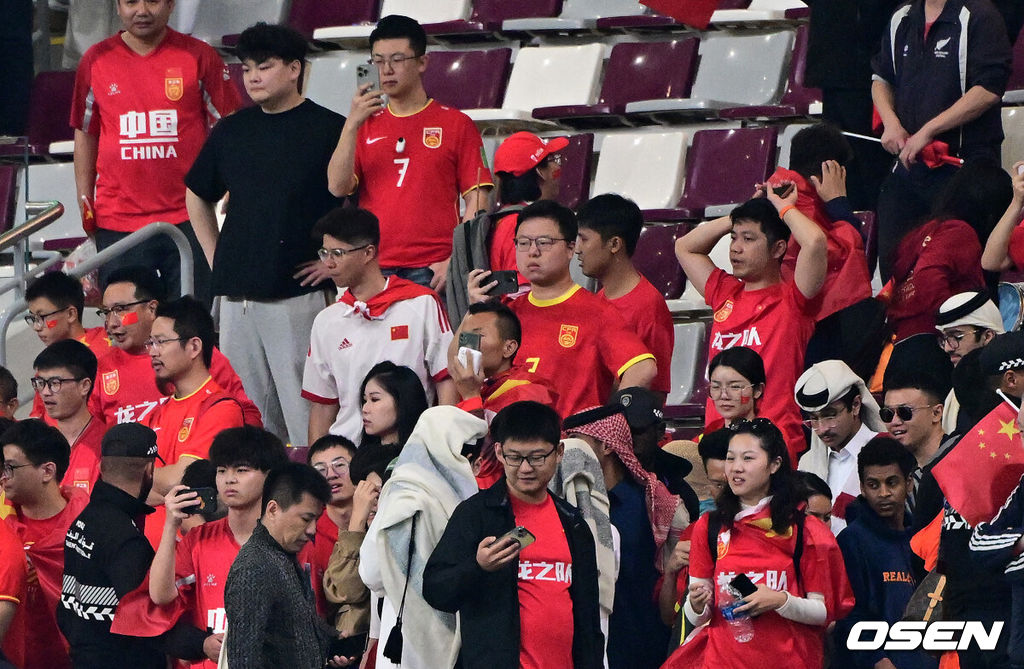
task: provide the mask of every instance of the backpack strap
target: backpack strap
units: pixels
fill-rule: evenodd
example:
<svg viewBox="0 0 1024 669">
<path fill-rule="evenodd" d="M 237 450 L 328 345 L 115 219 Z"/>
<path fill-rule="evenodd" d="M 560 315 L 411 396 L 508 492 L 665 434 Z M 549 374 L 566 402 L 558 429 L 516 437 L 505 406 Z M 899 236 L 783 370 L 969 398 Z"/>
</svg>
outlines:
<svg viewBox="0 0 1024 669">
<path fill-rule="evenodd" d="M 804 536 L 805 514 L 799 511 L 794 520 L 796 542 L 793 554 L 794 571 L 797 585 L 801 592 L 804 592 L 802 577 L 801 561 L 804 550 Z M 715 513 L 708 513 L 707 535 L 708 547 L 713 567 L 717 562 L 718 555 L 717 546 L 717 540 L 721 527 L 721 522 Z"/>
<path fill-rule="evenodd" d="M 245 423 L 245 413 L 240 402 L 234 397 L 224 394 L 226 395 L 211 395 L 202 401 L 197 415 L 197 419 L 201 417 L 213 407 L 222 402 L 229 401 L 235 403 L 238 407 L 242 415 L 243 423 Z"/>
</svg>

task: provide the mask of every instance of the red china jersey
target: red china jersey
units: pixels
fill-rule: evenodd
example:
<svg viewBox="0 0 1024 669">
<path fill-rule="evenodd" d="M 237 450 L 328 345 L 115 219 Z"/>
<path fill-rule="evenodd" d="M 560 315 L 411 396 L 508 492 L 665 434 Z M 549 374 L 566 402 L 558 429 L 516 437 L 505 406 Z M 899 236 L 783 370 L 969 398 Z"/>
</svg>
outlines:
<svg viewBox="0 0 1024 669">
<path fill-rule="evenodd" d="M 618 378 L 636 362 L 655 358 L 634 333 L 626 329 L 619 312 L 607 301 L 575 285 L 564 294 L 549 300 L 538 300 L 530 293 L 515 299 L 509 305 L 521 321 L 523 337 L 516 359 L 530 374 L 536 374 L 546 380 L 558 393 L 558 400 L 553 407 L 564 417 L 587 408 L 605 404 Z"/>
<path fill-rule="evenodd" d="M 520 668 L 525 669 L 538 669 L 573 666 L 572 642 L 574 625 L 573 606 L 569 590 L 572 580 L 572 559 L 564 530 L 551 497 L 538 504 L 530 504 L 509 494 L 509 500 L 517 526 L 524 526 L 536 537 L 536 541 L 522 550 L 519 555 L 517 580 L 520 609 Z"/>
<path fill-rule="evenodd" d="M 226 614 L 224 600 L 225 585 L 230 568 L 240 549 L 229 526 L 227 517 L 200 526 L 189 531 L 176 546 L 175 569 L 175 582 L 179 595 L 187 598 L 192 625 L 202 630 L 209 630 L 216 635 L 226 631 Z M 216 669 L 218 663 L 206 660 L 190 663 L 193 668 Z"/>
<path fill-rule="evenodd" d="M 657 363 L 657 375 L 651 386 L 651 390 L 666 393 L 671 392 L 671 363 L 674 344 L 674 328 L 671 314 L 664 298 L 645 277 L 641 276 L 640 281 L 634 289 L 621 297 L 609 301 L 620 313 L 626 325 L 638 335 L 644 344 L 653 354 Z M 603 288 L 597 293 L 601 297 L 608 299 Z"/>
<path fill-rule="evenodd" d="M 331 609 L 337 607 L 328 602 L 324 593 L 323 584 L 324 573 L 338 538 L 339 528 L 325 511 L 318 520 L 310 559 L 313 588 L 318 614 L 325 619 L 330 620 L 328 614 Z"/>
<path fill-rule="evenodd" d="M 529 280 L 518 271 L 515 244 L 515 231 L 518 218 L 518 211 L 502 217 L 492 231 L 489 249 L 489 264 L 492 271 L 502 270 L 507 271 L 516 271 L 520 286 L 529 285 Z"/>
<path fill-rule="evenodd" d="M 101 454 L 101 441 L 107 430 L 107 425 L 99 418 L 92 416 L 90 421 L 82 432 L 71 446 L 70 458 L 67 470 L 60 485 L 84 489 L 86 493 L 91 493 L 92 489 L 99 477 L 99 469 Z"/>
<path fill-rule="evenodd" d="M 5 636 L 2 647 L 3 652 L 9 661 L 18 667 L 25 666 L 26 626 L 25 603 L 26 595 L 27 566 L 21 541 L 15 532 L 6 523 L 0 522 L 0 601 L 13 602 L 18 608 Z"/>
<path fill-rule="evenodd" d="M 397 116 L 388 108 L 373 115 L 360 127 L 357 137 L 354 170 L 357 180 L 360 206 L 374 213 L 381 222 L 380 264 L 384 267 L 421 267 L 449 258 L 452 248 L 452 232 L 459 221 L 460 199 L 478 186 L 493 186 L 490 172 L 485 162 L 480 135 L 471 119 L 461 112 L 431 100 L 419 112 L 406 116 Z"/>
<path fill-rule="evenodd" d="M 241 101 L 222 60 L 211 46 L 170 29 L 154 51 L 141 56 L 127 46 L 119 33 L 89 48 L 78 65 L 70 120 L 72 127 L 99 137 L 95 202 L 96 222 L 99 228 L 130 233 L 154 221 L 178 223 L 189 219 L 185 204 L 184 176 L 198 155 L 213 122 L 237 109 Z"/>
<path fill-rule="evenodd" d="M 743 282 L 720 269 L 714 269 L 705 285 L 705 300 L 714 313 L 709 354 L 709 360 L 723 350 L 737 346 L 745 346 L 759 353 L 768 372 L 765 393 L 758 407 L 758 415 L 772 420 L 784 435 L 790 452 L 791 462 L 798 462 L 798 456 L 807 448 L 801 425 L 802 417 L 793 397 L 793 389 L 802 371 L 806 347 L 814 329 L 813 311 L 816 307 L 815 303 L 806 299 L 793 282 L 783 282 L 758 290 L 745 291 Z M 720 417 L 709 397 L 707 402 L 705 424 L 710 424 Z"/>
</svg>

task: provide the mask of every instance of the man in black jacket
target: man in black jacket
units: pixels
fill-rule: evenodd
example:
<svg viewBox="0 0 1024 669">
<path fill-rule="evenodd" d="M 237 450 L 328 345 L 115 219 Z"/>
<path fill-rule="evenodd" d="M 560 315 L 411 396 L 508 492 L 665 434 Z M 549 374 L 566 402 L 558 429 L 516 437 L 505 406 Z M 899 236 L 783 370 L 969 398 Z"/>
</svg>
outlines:
<svg viewBox="0 0 1024 669">
<path fill-rule="evenodd" d="M 517 402 L 500 411 L 491 425 L 495 451 L 505 470 L 505 479 L 458 505 L 424 571 L 423 595 L 427 602 L 439 610 L 460 613 L 462 642 L 461 659 L 463 668 L 511 669 L 521 666 L 561 666 L 587 669 L 603 667 L 603 637 L 599 624 L 598 577 L 593 536 L 579 512 L 565 501 L 548 493 L 547 487 L 562 456 L 559 416 L 553 409 L 535 402 Z"/>
</svg>

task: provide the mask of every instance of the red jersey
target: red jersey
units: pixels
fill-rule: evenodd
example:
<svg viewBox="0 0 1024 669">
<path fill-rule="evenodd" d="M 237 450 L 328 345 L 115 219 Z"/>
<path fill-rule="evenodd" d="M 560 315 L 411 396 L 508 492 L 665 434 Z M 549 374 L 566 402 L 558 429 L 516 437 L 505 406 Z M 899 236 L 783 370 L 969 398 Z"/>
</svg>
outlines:
<svg viewBox="0 0 1024 669">
<path fill-rule="evenodd" d="M 177 223 L 188 219 L 185 201 L 184 177 L 201 149 L 212 123 L 239 107 L 240 101 L 223 60 L 210 45 L 170 29 L 159 45 L 150 54 L 139 55 L 126 45 L 120 33 L 104 40 L 87 50 L 77 69 L 70 123 L 75 128 L 99 137 L 95 205 L 97 227 L 130 233 L 156 220 Z"/>
<path fill-rule="evenodd" d="M 1024 226 L 1018 224 L 1011 234 L 1008 250 L 1008 254 L 1015 267 L 1018 271 L 1024 270 Z"/>
<path fill-rule="evenodd" d="M 179 595 L 187 599 L 192 625 L 203 630 L 208 629 L 216 635 L 226 631 L 226 615 L 224 599 L 225 586 L 230 568 L 240 549 L 229 526 L 227 517 L 200 526 L 188 532 L 176 547 L 175 568 L 175 582 Z M 206 669 L 216 669 L 217 663 L 205 659 L 194 663 L 189 666 Z"/>
<path fill-rule="evenodd" d="M 514 212 L 501 218 L 492 231 L 489 249 L 489 262 L 491 271 L 516 271 L 520 286 L 529 285 L 529 280 L 518 271 L 514 239 L 516 226 L 519 212 Z"/>
<path fill-rule="evenodd" d="M 618 378 L 636 362 L 655 358 L 634 333 L 626 328 L 618 311 L 606 300 L 574 285 L 565 294 L 549 300 L 538 300 L 531 292 L 512 301 L 509 305 L 521 321 L 523 336 L 517 358 L 529 374 L 537 374 L 558 392 L 558 399 L 553 407 L 564 417 L 587 408 L 604 404 Z"/>
<path fill-rule="evenodd" d="M 7 659 L 17 667 L 25 667 L 26 647 L 26 618 L 24 605 L 26 597 L 27 564 L 22 543 L 16 533 L 5 523 L 0 523 L 0 601 L 13 602 L 18 608 L 4 638 L 2 649 Z"/>
<path fill-rule="evenodd" d="M 801 584 L 797 583 L 793 560 L 797 534 L 792 526 L 781 536 L 772 532 L 769 512 L 766 506 L 736 521 L 731 530 L 723 528 L 719 533 L 716 547 L 717 561 L 713 563 L 708 543 L 708 514 L 704 514 L 695 524 L 691 539 L 689 572 L 692 577 L 713 580 L 716 599 L 718 587 L 743 572 L 755 583 L 800 597 L 812 592 L 823 595 L 829 622 L 842 618 L 852 609 L 854 599 L 836 542 L 828 527 L 816 518 L 808 516 L 804 520 L 804 546 L 801 561 Z M 766 658 L 785 658 L 786 669 L 819 669 L 823 666 L 825 626 L 812 626 L 787 620 L 774 611 L 752 618 L 754 642 L 738 644 L 718 608 L 712 600 L 712 616 L 707 631 L 707 646 L 701 658 L 692 658 L 692 665 L 683 661 L 687 646 L 683 646 L 665 666 L 716 669 L 720 667 L 753 667 L 764 664 Z"/>
<path fill-rule="evenodd" d="M 76 488 L 61 487 L 61 492 L 67 502 L 63 510 L 48 519 L 31 519 L 19 512 L 6 518 L 7 522 L 20 538 L 28 560 L 30 573 L 23 610 L 25 617 L 25 629 L 26 669 L 71 668 L 66 643 L 57 626 L 56 611 L 59 606 L 63 577 L 65 537 L 71 524 L 89 502 L 88 494 Z"/>
<path fill-rule="evenodd" d="M 565 533 L 552 499 L 548 495 L 543 503 L 530 504 L 509 494 L 509 499 L 517 526 L 524 526 L 537 537 L 536 541 L 521 551 L 518 560 L 518 591 L 520 610 L 520 668 L 525 669 L 541 669 L 549 667 L 573 667 L 572 645 L 574 624 L 573 605 L 569 591 L 572 581 L 572 559 Z"/>
<path fill-rule="evenodd" d="M 318 519 L 315 538 L 309 559 L 311 566 L 312 585 L 317 607 L 318 614 L 323 618 L 331 620 L 330 612 L 338 607 L 328 602 L 324 593 L 323 585 L 324 575 L 328 562 L 338 538 L 339 528 L 325 511 Z"/>
<path fill-rule="evenodd" d="M 791 462 L 798 462 L 798 455 L 807 448 L 801 425 L 802 417 L 793 397 L 793 389 L 802 371 L 806 347 L 814 329 L 813 314 L 816 304 L 804 297 L 794 283 L 784 281 L 762 289 L 745 291 L 743 282 L 720 269 L 714 269 L 705 285 L 705 301 L 714 311 L 709 357 L 734 346 L 745 346 L 759 353 L 768 372 L 764 396 L 759 405 L 758 414 L 773 421 L 782 432 L 790 452 Z M 705 424 L 710 424 L 720 417 L 709 397 L 707 401 Z"/>
<path fill-rule="evenodd" d="M 460 198 L 479 186 L 493 186 L 490 172 L 485 162 L 480 135 L 471 119 L 461 112 L 430 100 L 422 109 L 408 116 L 397 116 L 388 108 L 374 114 L 359 128 L 355 154 L 354 173 L 359 183 L 360 206 L 374 213 L 379 218 L 381 234 L 380 263 L 382 267 L 421 267 L 446 259 L 451 255 L 453 230 L 460 220 Z"/>
<path fill-rule="evenodd" d="M 99 477 L 99 469 L 101 454 L 101 441 L 107 430 L 107 425 L 99 418 L 93 416 L 71 446 L 69 465 L 60 485 L 84 489 L 87 494 L 91 494 L 92 489 Z"/>
<path fill-rule="evenodd" d="M 645 277 L 641 276 L 638 285 L 628 293 L 620 297 L 609 301 L 620 313 L 627 326 L 635 332 L 646 347 L 654 355 L 657 365 L 657 375 L 651 385 L 651 390 L 666 393 L 671 392 L 671 364 L 674 345 L 674 327 L 671 314 L 664 298 Z M 608 299 L 603 288 L 597 293 L 601 297 Z"/>
<path fill-rule="evenodd" d="M 181 458 L 208 459 L 210 446 L 216 434 L 225 429 L 244 425 L 243 415 L 238 403 L 220 388 L 210 376 L 205 383 L 193 393 L 181 398 L 170 397 L 142 422 L 156 432 L 158 452 L 163 461 L 155 460 L 156 468 L 178 463 Z M 165 508 L 161 505 L 146 519 L 145 534 L 155 549 L 160 543 L 165 517 Z"/>
<path fill-rule="evenodd" d="M 98 361 L 96 388 L 90 398 L 90 409 L 93 415 L 101 416 L 108 425 L 130 422 L 145 422 L 156 408 L 166 397 L 157 386 L 149 355 L 145 354 L 130 354 L 116 347 Z M 209 372 L 219 387 L 236 399 L 243 410 L 247 424 L 262 426 L 261 417 L 258 409 L 245 393 L 240 380 L 228 361 L 218 348 L 214 348 Z"/>
</svg>

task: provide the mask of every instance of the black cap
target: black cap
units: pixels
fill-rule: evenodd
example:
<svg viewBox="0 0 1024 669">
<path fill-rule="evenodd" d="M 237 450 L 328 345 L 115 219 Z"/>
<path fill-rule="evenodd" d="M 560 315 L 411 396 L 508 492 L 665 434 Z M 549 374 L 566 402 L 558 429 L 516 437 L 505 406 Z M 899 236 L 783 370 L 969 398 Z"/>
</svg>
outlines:
<svg viewBox="0 0 1024 669">
<path fill-rule="evenodd" d="M 1024 368 L 1024 332 L 1015 331 L 998 335 L 986 346 L 982 350 L 979 359 L 980 366 L 984 374 L 989 375 L 1001 374 L 1006 371 Z"/>
<path fill-rule="evenodd" d="M 618 390 L 612 395 L 611 404 L 620 404 L 623 408 L 624 415 L 631 429 L 636 432 L 644 431 L 663 422 L 664 416 L 655 397 L 651 391 L 641 387 L 632 387 Z"/>
<path fill-rule="evenodd" d="M 156 434 L 152 429 L 137 423 L 126 423 L 113 426 L 105 434 L 101 443 L 101 456 L 106 457 L 156 458 L 164 462 L 158 453 Z"/>
</svg>

